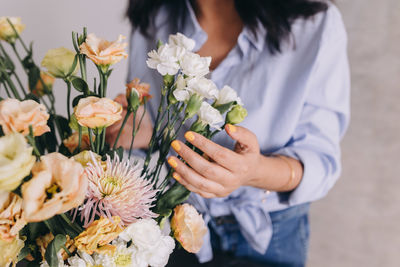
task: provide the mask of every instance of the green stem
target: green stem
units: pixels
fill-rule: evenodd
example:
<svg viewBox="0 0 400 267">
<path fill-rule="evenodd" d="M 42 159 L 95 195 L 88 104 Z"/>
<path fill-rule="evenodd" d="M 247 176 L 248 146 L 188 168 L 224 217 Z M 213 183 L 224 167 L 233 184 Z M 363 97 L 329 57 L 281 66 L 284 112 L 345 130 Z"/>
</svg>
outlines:
<svg viewBox="0 0 400 267">
<path fill-rule="evenodd" d="M 7 19 L 8 22 L 12 28 L 14 32 L 17 37 L 17 38 L 21 43 L 24 49 L 27 53 L 30 53 L 30 51 L 27 47 L 17 31 L 14 26 L 8 18 Z"/>
<path fill-rule="evenodd" d="M 23 61 L 19 54 L 19 53 L 16 48 L 15 43 L 11 44 L 11 46 L 16 56 L 23 67 L 24 70 L 27 75 L 28 75 L 28 71 L 27 70 L 24 66 Z"/>
<path fill-rule="evenodd" d="M 95 130 L 95 137 L 96 153 L 99 154 L 100 154 L 100 141 L 99 139 L 101 138 L 99 133 L 99 129 L 97 127 Z"/>
<path fill-rule="evenodd" d="M 133 116 L 133 123 L 132 136 L 129 150 L 128 159 L 129 160 L 130 160 L 131 154 L 133 147 L 134 140 L 137 132 L 136 129 L 135 122 L 136 124 L 136 118 L 137 110 L 135 110 Z"/>
<path fill-rule="evenodd" d="M 29 135 L 27 137 L 28 141 L 33 148 L 33 151 L 37 158 L 39 158 L 41 155 L 38 149 L 37 148 L 34 135 L 32 125 L 29 125 Z"/>
<path fill-rule="evenodd" d="M 104 148 L 105 144 L 106 132 L 107 128 L 105 126 L 101 134 L 101 142 L 100 147 L 99 154 L 102 155 Z"/>
<path fill-rule="evenodd" d="M 2 61 L 1 64 L 4 69 L 5 70 L 1 69 L 2 75 L 3 75 L 5 79 L 7 84 L 8 84 L 9 88 L 12 92 L 15 98 L 18 98 L 16 99 L 21 100 L 21 98 L 14 84 L 9 75 L 5 69 Z"/>
<path fill-rule="evenodd" d="M 91 149 L 94 153 L 95 151 L 95 147 L 93 143 L 92 135 L 93 135 L 92 129 L 88 128 L 88 132 L 89 138 Z"/>
<path fill-rule="evenodd" d="M 11 99 L 11 95 L 9 91 L 5 82 L 2 82 L 3 85 L 5 89 L 6 93 L 9 99 L 10 97 Z"/>
<path fill-rule="evenodd" d="M 79 225 L 72 222 L 65 213 L 61 213 L 63 214 L 60 214 L 60 217 L 72 228 L 77 232 L 80 233 L 85 230 L 79 226 Z"/>
<path fill-rule="evenodd" d="M 128 109 L 123 121 L 116 138 L 113 146 L 113 150 L 115 150 L 119 139 L 124 127 L 125 127 L 126 121 L 127 123 L 128 118 L 132 112 L 130 111 L 132 110 Z"/>
<path fill-rule="evenodd" d="M 67 86 L 67 109 L 68 121 L 70 121 L 70 106 L 71 90 L 71 85 L 70 80 L 69 82 L 66 78 L 64 81 L 66 82 Z"/>
</svg>

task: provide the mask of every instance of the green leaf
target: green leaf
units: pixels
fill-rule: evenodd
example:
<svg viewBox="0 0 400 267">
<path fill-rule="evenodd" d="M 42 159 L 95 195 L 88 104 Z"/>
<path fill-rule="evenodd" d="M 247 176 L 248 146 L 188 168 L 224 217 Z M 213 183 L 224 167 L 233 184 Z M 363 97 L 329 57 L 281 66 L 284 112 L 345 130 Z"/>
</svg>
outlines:
<svg viewBox="0 0 400 267">
<path fill-rule="evenodd" d="M 28 70 L 28 76 L 29 88 L 32 90 L 36 85 L 40 77 L 40 69 L 38 67 L 34 66 L 29 69 Z"/>
<path fill-rule="evenodd" d="M 31 93 L 30 93 L 25 96 L 25 100 L 29 100 L 27 99 L 33 100 L 39 103 L 40 103 L 40 99 L 35 95 Z"/>
<path fill-rule="evenodd" d="M 229 110 L 236 102 L 237 101 L 234 101 L 221 105 L 214 107 L 215 108 L 221 113 L 219 114 L 223 114 Z"/>
<path fill-rule="evenodd" d="M 40 222 L 33 222 L 35 223 L 30 223 L 27 225 L 27 229 L 29 232 L 28 239 L 32 241 L 35 241 L 37 237 L 44 234 L 48 231 L 44 223 Z"/>
<path fill-rule="evenodd" d="M 75 71 L 77 65 L 78 59 L 78 54 L 76 54 L 74 58 L 73 64 L 71 66 L 67 75 L 65 76 L 68 77 Z"/>
<path fill-rule="evenodd" d="M 66 236 L 59 234 L 60 235 L 56 235 L 54 239 L 51 241 L 46 250 L 45 254 L 45 258 L 50 267 L 58 267 L 59 259 L 58 261 L 57 255 L 58 251 L 65 245 L 66 241 L 67 241 Z"/>
<path fill-rule="evenodd" d="M 32 59 L 31 54 L 29 54 L 22 60 L 22 64 L 25 69 L 30 69 L 34 67 L 35 67 L 35 65 Z"/>
<path fill-rule="evenodd" d="M 31 251 L 29 247 L 28 246 L 24 246 L 19 253 L 18 258 L 17 256 L 17 260 L 18 262 L 22 260 L 29 254 L 30 254 Z"/>
<path fill-rule="evenodd" d="M 72 103 L 72 107 L 76 107 L 74 106 L 78 105 L 80 99 L 85 98 L 85 96 L 83 95 L 79 95 L 73 99 Z"/>
<path fill-rule="evenodd" d="M 158 200 L 154 209 L 154 212 L 161 215 L 161 216 L 165 216 L 169 214 L 169 210 L 171 210 L 178 205 L 184 202 L 189 197 L 190 193 L 190 191 L 188 190 L 183 186 L 179 183 L 175 183 L 172 187 L 165 192 Z"/>
<path fill-rule="evenodd" d="M 72 80 L 72 84 L 73 86 L 77 91 L 85 93 L 87 95 L 89 92 L 89 87 L 87 83 L 81 78 L 77 77 L 74 77 Z"/>
<path fill-rule="evenodd" d="M 70 129 L 68 119 L 64 118 L 64 117 L 57 115 L 55 116 L 56 124 L 57 122 L 62 132 L 61 134 L 63 138 L 61 139 L 64 139 L 70 136 L 72 132 L 71 131 L 71 127 Z"/>
</svg>

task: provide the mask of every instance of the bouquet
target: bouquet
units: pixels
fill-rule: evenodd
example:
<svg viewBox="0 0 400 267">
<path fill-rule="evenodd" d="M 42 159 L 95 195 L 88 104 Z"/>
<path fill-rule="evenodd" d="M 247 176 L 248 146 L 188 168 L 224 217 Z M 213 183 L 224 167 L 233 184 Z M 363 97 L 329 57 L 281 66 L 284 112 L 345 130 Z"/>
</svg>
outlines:
<svg viewBox="0 0 400 267">
<path fill-rule="evenodd" d="M 170 36 L 167 44 L 158 42 L 157 49 L 148 53 L 148 68 L 157 70 L 163 77 L 159 107 L 152 134 L 143 164 L 131 158 L 134 141 L 146 109 L 146 103 L 150 101 L 149 86 L 136 78 L 126 88 L 126 106 L 106 97 L 108 80 L 115 64 L 128 56 L 123 36 L 112 42 L 99 38 L 94 34 L 87 34 L 85 27 L 81 34 L 72 32 L 73 50 L 65 48 L 52 49 L 47 52 L 39 67 L 33 59 L 33 45 L 27 46 L 20 35 L 24 27 L 19 18 L 3 17 L 0 21 L 0 87 L 5 98 L 0 100 L 0 266 L 14 265 L 19 261 L 25 261 L 30 266 L 165 266 L 175 246 L 175 240 L 187 251 L 194 253 L 199 251 L 207 229 L 202 218 L 190 204 L 182 204 L 191 193 L 172 179 L 173 169 L 162 175 L 161 169 L 170 153 L 171 142 L 176 139 L 183 125 L 191 122 L 190 129 L 211 139 L 226 123 L 233 124 L 241 122 L 247 113 L 235 91 L 227 85 L 219 90 L 213 82 L 205 77 L 209 72 L 210 58 L 193 53 L 194 41 L 179 33 Z M 53 84 L 55 79 L 61 79 L 66 84 L 67 117 L 62 116 L 56 112 Z M 131 149 L 127 151 L 117 145 L 127 121 L 132 118 Z M 119 121 L 123 122 L 114 143 L 106 143 L 107 128 Z M 91 82 L 87 68 L 90 59 L 98 70 Z M 25 78 L 19 78 L 13 56 L 26 74 Z M 145 109 L 141 116 L 137 116 L 139 108 Z M 171 229 L 167 228 L 166 220 L 171 220 Z M 153 166 L 149 163 L 153 157 L 157 157 Z M 78 95 L 72 98 L 72 90 L 76 90 Z"/>
</svg>

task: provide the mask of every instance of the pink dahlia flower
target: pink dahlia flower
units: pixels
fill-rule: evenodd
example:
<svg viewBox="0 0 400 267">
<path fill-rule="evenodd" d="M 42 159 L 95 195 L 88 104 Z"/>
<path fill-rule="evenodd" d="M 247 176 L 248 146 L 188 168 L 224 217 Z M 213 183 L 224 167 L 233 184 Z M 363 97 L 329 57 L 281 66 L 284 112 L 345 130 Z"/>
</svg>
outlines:
<svg viewBox="0 0 400 267">
<path fill-rule="evenodd" d="M 141 168 L 132 164 L 127 160 L 120 161 L 117 154 L 112 161 L 107 155 L 106 167 L 102 166 L 94 157 L 95 154 L 91 153 L 92 160 L 85 169 L 88 177 L 89 183 L 86 199 L 80 210 L 81 219 L 84 223 L 85 228 L 91 224 L 94 220 L 96 215 L 106 217 L 112 221 L 112 216 L 117 216 L 121 218 L 121 225 L 128 225 L 139 219 L 143 219 L 154 218 L 158 216 L 150 210 L 154 201 L 157 190 L 154 190 L 152 184 L 141 176 Z"/>
</svg>

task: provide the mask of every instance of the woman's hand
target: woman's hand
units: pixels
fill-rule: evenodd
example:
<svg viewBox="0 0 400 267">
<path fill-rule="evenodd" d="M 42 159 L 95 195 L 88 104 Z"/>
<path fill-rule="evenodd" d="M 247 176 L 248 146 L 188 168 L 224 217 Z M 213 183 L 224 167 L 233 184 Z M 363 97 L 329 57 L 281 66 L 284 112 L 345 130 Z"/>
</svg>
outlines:
<svg viewBox="0 0 400 267">
<path fill-rule="evenodd" d="M 175 151 L 181 156 L 190 167 L 176 157 L 170 157 L 168 163 L 175 169 L 174 178 L 189 190 L 198 194 L 206 198 L 221 197 L 225 197 L 241 186 L 250 185 L 252 180 L 256 175 L 257 170 L 260 166 L 260 162 L 261 158 L 259 145 L 256 136 L 250 131 L 242 127 L 227 125 L 226 130 L 230 137 L 237 141 L 234 151 L 221 146 L 215 143 L 199 134 L 190 131 L 185 134 L 185 139 L 199 149 L 205 153 L 202 156 L 195 152 L 183 143 L 177 140 L 173 141 L 172 146 Z M 209 157 L 212 161 L 208 160 Z"/>
<path fill-rule="evenodd" d="M 136 134 L 133 146 L 135 148 L 147 148 L 152 134 L 153 128 L 151 120 L 148 114 L 145 114 L 139 129 Z M 127 150 L 130 148 L 130 144 L 132 139 L 133 121 L 133 113 L 128 119 L 122 132 L 118 142 L 117 146 L 121 146 Z M 114 124 L 107 128 L 107 133 L 106 137 L 107 143 L 113 146 L 116 138 L 120 129 L 122 125 L 122 119 L 120 121 Z M 122 105 L 123 109 L 122 118 L 126 115 L 128 103 L 124 94 L 119 94 L 114 100 Z M 137 112 L 135 123 L 136 129 L 143 114 L 144 110 L 143 106 L 140 106 Z"/>
</svg>

